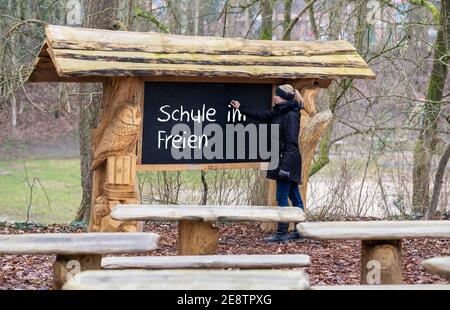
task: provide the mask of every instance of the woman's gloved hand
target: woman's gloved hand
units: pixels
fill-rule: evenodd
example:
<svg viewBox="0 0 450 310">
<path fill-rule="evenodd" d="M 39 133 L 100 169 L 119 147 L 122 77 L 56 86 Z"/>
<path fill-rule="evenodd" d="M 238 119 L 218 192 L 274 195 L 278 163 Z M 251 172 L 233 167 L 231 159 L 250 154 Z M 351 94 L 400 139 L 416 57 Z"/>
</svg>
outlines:
<svg viewBox="0 0 450 310">
<path fill-rule="evenodd" d="M 290 176 L 290 172 L 288 171 L 284 171 L 286 170 L 279 169 L 278 174 L 278 175 L 280 179 L 281 180 L 285 180 L 289 178 Z"/>
</svg>

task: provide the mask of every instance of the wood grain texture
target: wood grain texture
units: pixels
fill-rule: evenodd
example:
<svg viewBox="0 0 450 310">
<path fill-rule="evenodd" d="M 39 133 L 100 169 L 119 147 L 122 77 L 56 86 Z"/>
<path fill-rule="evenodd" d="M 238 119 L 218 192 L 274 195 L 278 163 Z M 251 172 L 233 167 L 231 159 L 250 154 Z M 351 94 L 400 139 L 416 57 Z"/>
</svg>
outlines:
<svg viewBox="0 0 450 310">
<path fill-rule="evenodd" d="M 365 221 L 363 222 L 318 222 L 298 223 L 297 228 L 303 236 L 310 239 L 329 240 L 337 240 L 341 239 L 356 240 L 389 240 L 412 239 L 435 238 L 450 238 L 450 221 Z"/>
<path fill-rule="evenodd" d="M 215 37 L 172 35 L 153 32 L 127 32 L 47 25 L 46 30 L 46 45 L 44 45 L 29 81 L 71 79 L 122 76 L 151 77 L 183 76 L 190 77 L 227 77 L 253 79 L 281 78 L 290 80 L 302 78 L 315 78 L 328 80 L 339 77 L 374 79 L 375 75 L 351 44 L 346 41 L 289 41 L 249 40 L 238 38 L 223 38 Z M 43 69 L 41 59 L 50 60 L 51 68 Z"/>
<path fill-rule="evenodd" d="M 360 281 L 362 285 L 367 284 L 402 284 L 402 244 L 401 240 L 362 240 L 361 245 L 361 266 Z"/>
<path fill-rule="evenodd" d="M 362 58 L 357 54 L 333 55 L 291 56 L 265 56 L 243 55 L 213 55 L 201 54 L 179 53 L 156 53 L 111 51 L 58 49 L 53 51 L 56 58 L 64 58 L 97 61 L 126 62 L 138 63 L 165 64 L 187 64 L 210 65 L 238 66 L 249 64 L 261 66 L 300 66 L 331 67 L 344 66 L 350 68 L 366 68 L 366 64 Z"/>
<path fill-rule="evenodd" d="M 225 38 L 209 36 L 192 36 L 165 34 L 154 32 L 139 32 L 117 31 L 47 25 L 46 34 L 49 46 L 58 49 L 68 48 L 84 50 L 128 50 L 145 52 L 184 53 L 194 53 L 214 55 L 221 54 L 238 54 L 283 56 L 292 55 L 320 55 L 332 53 L 340 53 L 355 52 L 356 50 L 350 43 L 344 40 L 334 41 L 281 41 L 259 40 L 249 40 L 238 38 Z"/>
<path fill-rule="evenodd" d="M 178 224 L 177 255 L 212 255 L 216 252 L 219 242 L 219 230 L 217 227 L 213 227 L 211 223 L 201 221 L 181 220 Z"/>
<path fill-rule="evenodd" d="M 267 179 L 267 205 L 268 207 L 277 208 L 276 193 L 276 181 L 271 179 Z M 277 227 L 277 223 L 275 222 L 265 222 L 261 224 L 261 229 L 266 233 L 270 233 L 276 231 Z"/>
<path fill-rule="evenodd" d="M 300 67 L 284 66 L 252 65 L 251 64 L 230 66 L 217 64 L 211 65 L 187 64 L 143 63 L 103 61 L 82 60 L 78 59 L 56 58 L 58 66 L 56 68 L 59 75 L 65 77 L 100 76 L 115 77 L 124 76 L 122 77 L 163 76 L 188 76 L 195 77 L 199 76 L 212 77 L 223 77 L 228 76 L 254 78 L 283 78 L 287 79 L 314 78 L 327 79 L 341 77 L 349 77 L 357 79 L 362 79 L 366 78 L 375 79 L 371 69 L 362 67 L 354 68 L 341 66 L 333 67 L 299 66 Z"/>
<path fill-rule="evenodd" d="M 231 169 L 250 169 L 250 168 L 262 170 L 267 170 L 268 163 L 264 162 L 251 162 L 247 163 L 227 163 L 205 164 L 153 164 L 137 165 L 136 170 L 139 171 L 169 171 L 192 170 L 208 170 Z"/>
<path fill-rule="evenodd" d="M 268 270 L 155 270 L 123 270 L 115 271 L 88 271 L 80 273 L 71 278 L 64 286 L 63 289 L 68 290 L 116 290 L 120 289 L 125 290 L 168 290 L 301 290 L 309 288 L 309 280 L 307 275 L 302 271 Z"/>
<path fill-rule="evenodd" d="M 289 222 L 300 222 L 305 220 L 305 214 L 300 208 L 294 207 L 273 208 L 253 206 L 252 207 L 240 206 L 208 206 L 186 205 L 119 205 L 114 207 L 111 213 L 111 217 L 118 220 L 142 220 L 163 221 L 194 220 L 209 222 L 241 222 L 245 221 L 268 222 L 276 222 L 280 221 Z"/>
<path fill-rule="evenodd" d="M 202 83 L 206 82 L 215 83 L 246 83 L 250 84 L 255 83 L 260 83 L 277 85 L 282 84 L 291 83 L 294 81 L 289 79 L 275 78 L 269 78 L 253 79 L 233 77 L 197 77 L 193 79 L 189 77 L 177 76 L 168 76 L 166 77 L 143 77 L 142 79 L 146 81 L 153 81 L 176 82 L 197 82 Z M 324 88 L 328 88 L 332 80 L 330 79 L 326 80 L 322 79 L 303 79 L 299 80 L 294 80 L 297 85 L 303 85 L 315 83 L 317 87 Z"/>
<path fill-rule="evenodd" d="M 102 261 L 102 269 L 214 269 L 227 268 L 250 269 L 292 268 L 307 267 L 311 264 L 309 256 L 300 254 L 289 254 L 285 255 L 213 255 L 191 256 L 146 256 L 124 257 L 105 257 Z"/>
<path fill-rule="evenodd" d="M 427 259 L 422 262 L 422 267 L 423 265 L 424 269 L 433 274 L 436 274 L 445 279 L 450 280 L 450 256 L 448 257 L 438 257 Z"/>
<path fill-rule="evenodd" d="M 143 100 L 144 82 L 137 78 L 113 78 L 106 81 L 103 86 L 103 99 L 101 113 L 101 118 L 98 128 L 93 130 L 91 143 L 94 156 L 92 168 L 94 172 L 91 215 L 89 227 L 90 232 L 138 232 L 143 224 L 135 222 L 122 222 L 112 219 L 109 214 L 113 206 L 122 203 L 137 203 L 137 192 L 135 188 L 136 166 L 136 157 L 135 152 L 142 121 L 142 114 L 140 110 Z"/>
<path fill-rule="evenodd" d="M 74 254 L 78 255 L 87 254 L 108 254 L 131 253 L 142 253 L 151 251 L 156 249 L 159 235 L 152 233 L 131 233 L 127 234 L 119 233 L 70 233 L 58 234 L 46 233 L 43 234 L 5 235 L 0 235 L 0 254 L 51 254 L 70 255 Z"/>
<path fill-rule="evenodd" d="M 54 279 L 53 289 L 60 290 L 67 281 L 69 279 L 76 274 L 82 271 L 91 270 L 101 270 L 101 263 L 102 255 L 57 255 L 56 259 L 53 265 L 53 281 Z"/>
<path fill-rule="evenodd" d="M 332 112 L 328 110 L 315 114 L 315 105 L 313 105 L 314 99 L 310 98 L 309 100 L 310 104 L 311 112 L 312 117 L 301 117 L 301 123 L 303 127 L 300 131 L 299 139 L 298 137 L 302 159 L 302 176 L 301 195 L 305 208 L 306 208 L 309 173 L 312 160 L 317 146 L 324 132 L 331 122 L 333 118 Z"/>
</svg>

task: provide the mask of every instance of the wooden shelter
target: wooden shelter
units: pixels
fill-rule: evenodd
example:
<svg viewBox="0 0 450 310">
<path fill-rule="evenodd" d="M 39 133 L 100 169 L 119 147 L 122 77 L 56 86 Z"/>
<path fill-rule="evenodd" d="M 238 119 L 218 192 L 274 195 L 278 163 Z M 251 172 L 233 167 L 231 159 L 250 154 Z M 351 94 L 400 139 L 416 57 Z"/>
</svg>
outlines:
<svg viewBox="0 0 450 310">
<path fill-rule="evenodd" d="M 351 44 L 345 41 L 314 42 L 250 40 L 230 38 L 171 35 L 151 32 L 146 33 L 77 28 L 50 25 L 46 27 L 47 40 L 39 56 L 35 67 L 29 79 L 32 82 L 91 82 L 98 79 L 126 76 L 144 77 L 211 78 L 218 77 L 250 79 L 271 79 L 281 83 L 285 79 L 290 81 L 300 79 L 318 79 L 324 88 L 336 77 L 375 79 L 375 75 Z"/>
<path fill-rule="evenodd" d="M 302 112 L 300 143 L 303 162 L 303 176 L 302 195 L 305 202 L 309 166 L 316 146 L 324 130 L 333 118 L 330 111 L 317 113 L 314 100 L 320 88 L 327 88 L 334 78 L 375 79 L 375 75 L 351 44 L 346 41 L 311 42 L 247 40 L 239 38 L 230 38 L 171 35 L 151 32 L 143 33 L 66 27 L 48 25 L 45 30 L 46 40 L 38 56 L 28 82 L 102 82 L 104 87 L 101 120 L 98 128 L 93 130 L 92 143 L 94 158 L 94 175 L 93 202 L 90 231 L 135 231 L 139 229 L 137 223 L 125 223 L 111 219 L 109 215 L 112 207 L 118 204 L 137 204 L 135 185 L 136 168 L 139 161 L 145 81 L 237 83 L 264 83 L 273 85 L 288 83 L 300 90 L 304 100 L 305 108 Z M 214 165 L 198 165 L 195 169 L 241 168 L 253 165 L 222 164 Z M 269 204 L 274 205 L 274 182 L 269 182 Z M 126 119 L 125 134 L 121 124 Z M 175 167 L 182 169 L 190 167 Z"/>
</svg>

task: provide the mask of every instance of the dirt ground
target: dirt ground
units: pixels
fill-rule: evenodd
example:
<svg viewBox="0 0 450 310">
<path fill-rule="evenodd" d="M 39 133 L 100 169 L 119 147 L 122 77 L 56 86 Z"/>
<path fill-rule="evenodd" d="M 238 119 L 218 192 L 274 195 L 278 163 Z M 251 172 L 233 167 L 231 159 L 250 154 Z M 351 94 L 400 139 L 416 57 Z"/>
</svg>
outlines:
<svg viewBox="0 0 450 310">
<path fill-rule="evenodd" d="M 240 225 L 220 225 L 220 244 L 217 254 L 306 254 L 311 257 L 312 265 L 304 270 L 310 275 L 311 285 L 329 285 L 358 284 L 359 280 L 360 260 L 359 261 L 360 245 L 359 241 L 318 241 L 304 240 L 282 244 L 267 244 L 261 240 L 265 235 L 256 224 L 245 224 Z M 46 290 L 52 287 L 52 265 L 55 256 L 15 255 L 0 256 L 0 289 L 23 289 Z M 436 256 L 450 255 L 450 240 L 405 240 L 403 246 L 403 257 L 404 284 L 450 283 L 426 272 L 420 267 L 420 262 L 424 259 Z M 176 255 L 177 224 L 161 223 L 147 223 L 144 230 L 160 234 L 159 249 L 147 255 Z M 85 229 L 66 225 L 52 225 L 45 227 L 34 227 L 30 230 L 25 231 L 13 224 L 3 224 L 0 228 L 0 234 L 59 232 L 81 232 Z"/>
</svg>

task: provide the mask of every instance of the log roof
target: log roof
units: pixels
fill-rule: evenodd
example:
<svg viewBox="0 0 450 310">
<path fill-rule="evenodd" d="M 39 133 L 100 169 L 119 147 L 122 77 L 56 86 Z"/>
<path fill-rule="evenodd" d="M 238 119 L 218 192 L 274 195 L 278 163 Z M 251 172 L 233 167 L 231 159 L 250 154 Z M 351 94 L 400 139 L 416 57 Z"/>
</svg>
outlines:
<svg viewBox="0 0 450 310">
<path fill-rule="evenodd" d="M 284 41 L 250 40 L 238 38 L 228 38 L 163 34 L 154 32 L 130 32 L 47 25 L 45 29 L 46 41 L 39 54 L 28 80 L 32 82 L 65 82 L 94 81 L 99 78 L 119 76 L 160 77 L 197 77 L 205 78 L 222 77 L 252 79 L 318 79 L 329 80 L 339 77 L 367 79 L 375 79 L 375 74 L 350 43 L 344 40 L 334 41 Z"/>
</svg>

